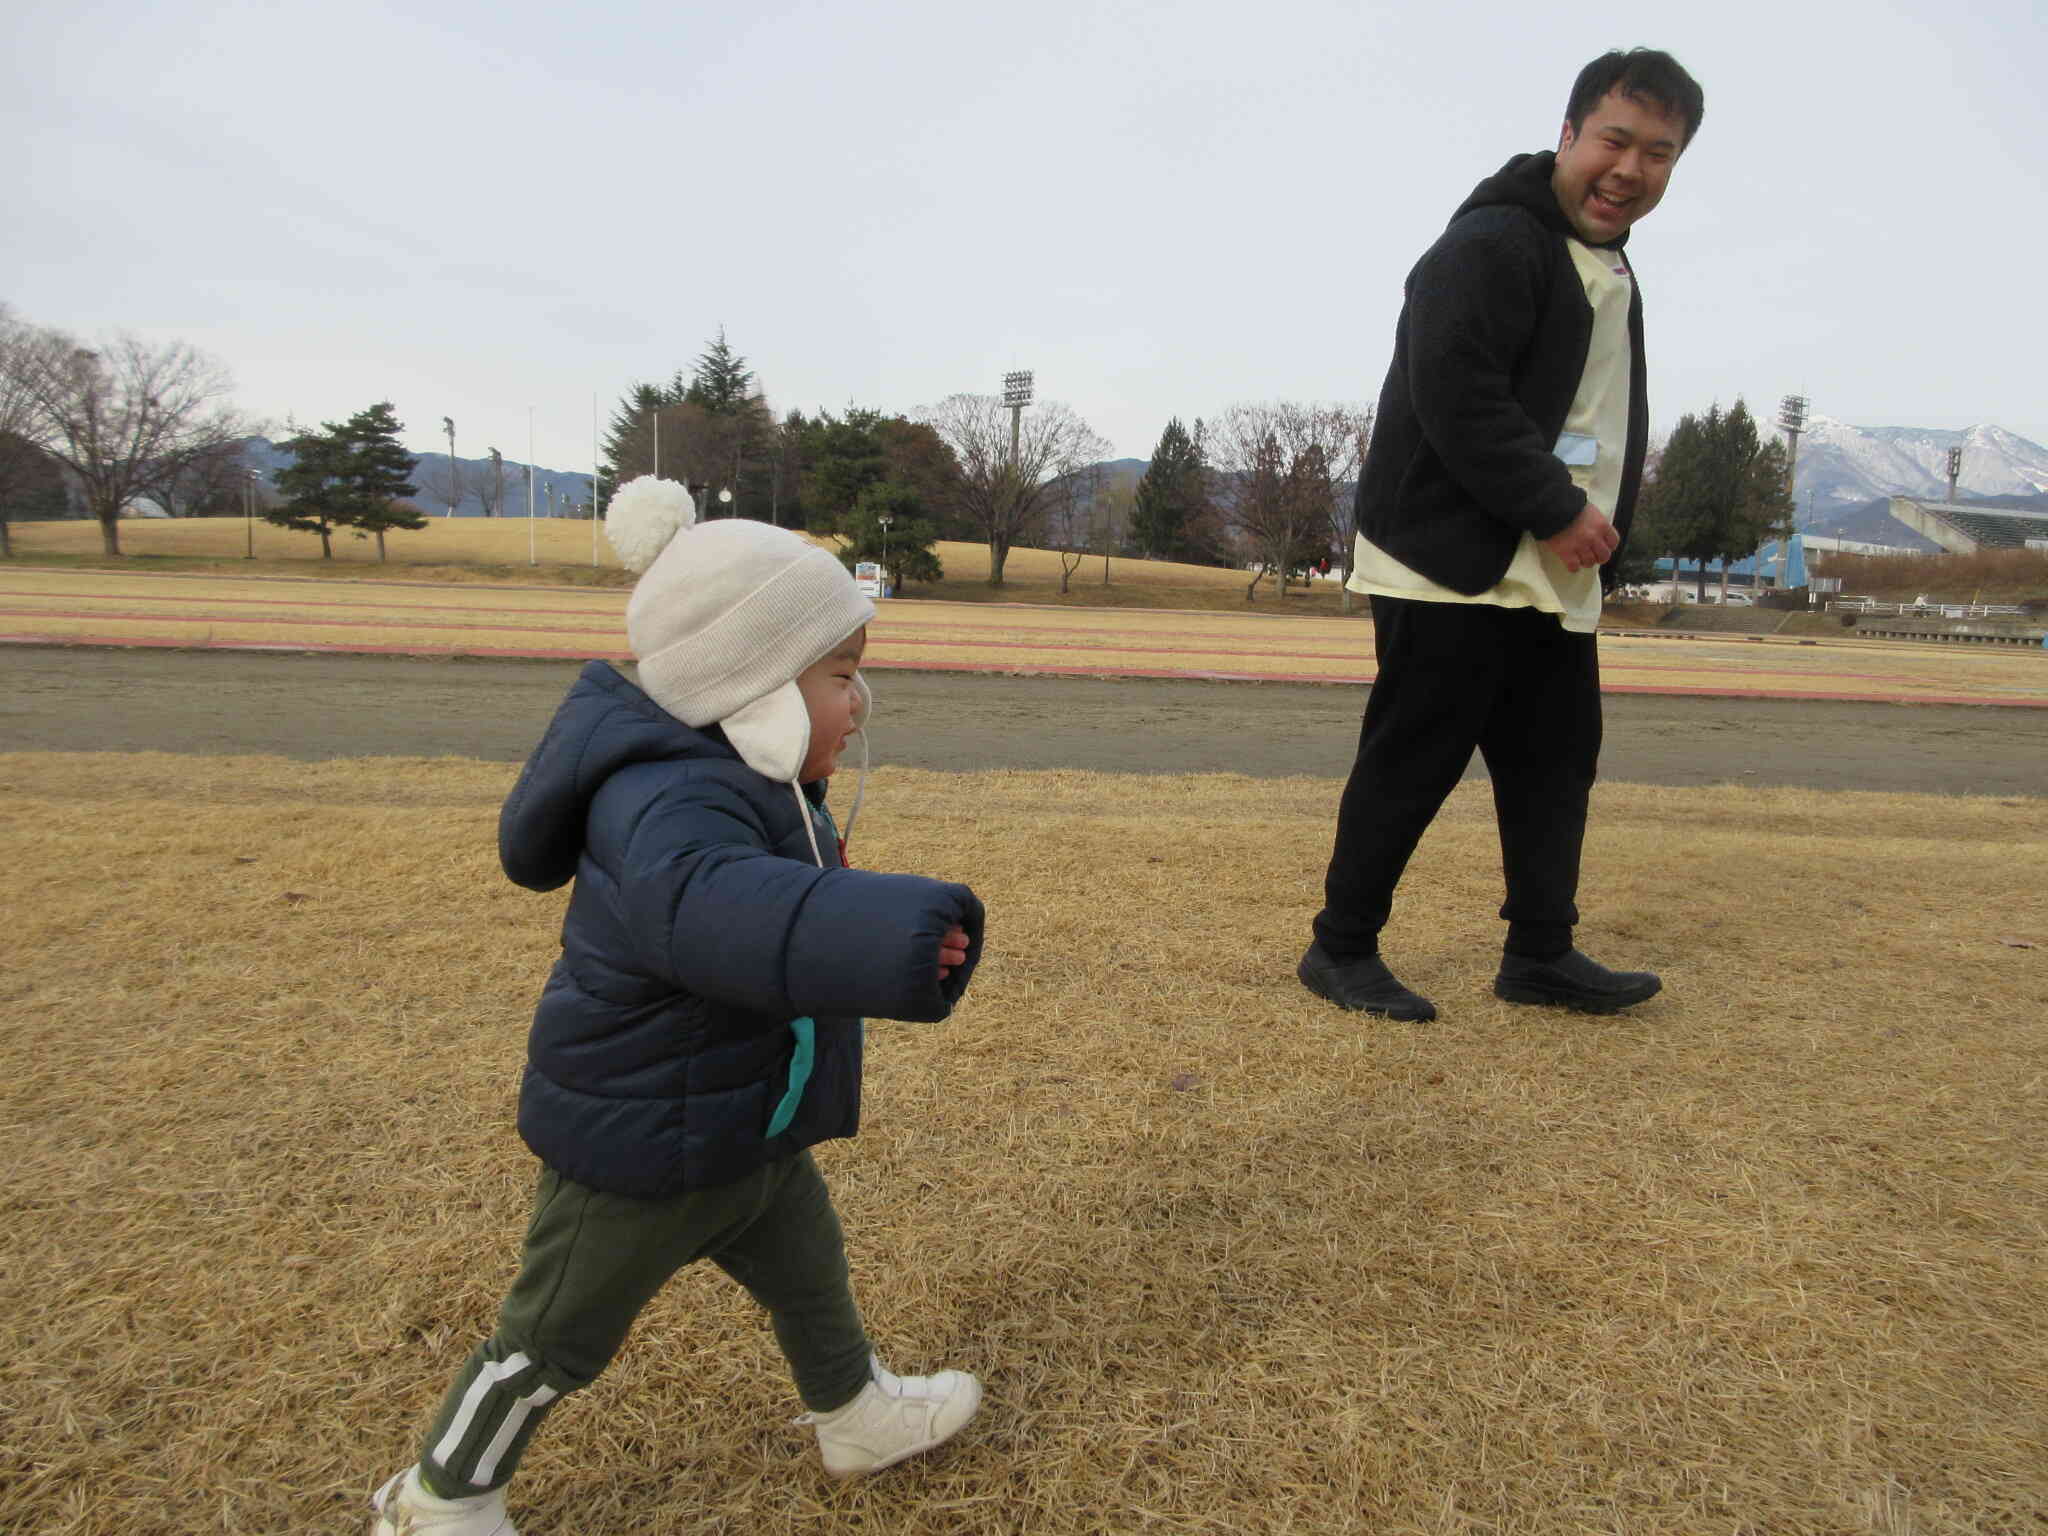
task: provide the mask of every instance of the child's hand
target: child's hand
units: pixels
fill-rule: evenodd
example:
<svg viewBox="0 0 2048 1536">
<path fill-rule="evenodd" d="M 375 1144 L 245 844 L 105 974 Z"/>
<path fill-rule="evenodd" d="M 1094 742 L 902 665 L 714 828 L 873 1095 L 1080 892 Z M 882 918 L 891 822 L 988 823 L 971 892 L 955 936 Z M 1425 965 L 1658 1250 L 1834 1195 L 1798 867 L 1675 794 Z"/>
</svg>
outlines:
<svg viewBox="0 0 2048 1536">
<path fill-rule="evenodd" d="M 942 937 L 939 952 L 939 978 L 944 981 L 955 968 L 965 963 L 969 942 L 965 931 L 956 925 Z"/>
</svg>

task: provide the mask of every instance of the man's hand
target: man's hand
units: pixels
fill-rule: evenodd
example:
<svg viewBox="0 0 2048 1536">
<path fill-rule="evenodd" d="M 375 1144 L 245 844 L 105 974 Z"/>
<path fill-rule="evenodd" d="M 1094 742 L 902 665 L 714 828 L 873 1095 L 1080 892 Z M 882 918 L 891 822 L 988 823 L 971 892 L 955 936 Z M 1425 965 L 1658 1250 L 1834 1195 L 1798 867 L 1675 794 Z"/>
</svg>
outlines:
<svg viewBox="0 0 2048 1536">
<path fill-rule="evenodd" d="M 1561 531 L 1541 541 L 1572 573 L 1605 564 L 1618 548 L 1619 537 L 1611 522 L 1589 502 L 1585 502 L 1575 520 Z"/>
<path fill-rule="evenodd" d="M 968 937 L 962 928 L 956 926 L 942 936 L 939 953 L 939 978 L 944 981 L 958 966 L 965 964 L 969 945 Z"/>
</svg>

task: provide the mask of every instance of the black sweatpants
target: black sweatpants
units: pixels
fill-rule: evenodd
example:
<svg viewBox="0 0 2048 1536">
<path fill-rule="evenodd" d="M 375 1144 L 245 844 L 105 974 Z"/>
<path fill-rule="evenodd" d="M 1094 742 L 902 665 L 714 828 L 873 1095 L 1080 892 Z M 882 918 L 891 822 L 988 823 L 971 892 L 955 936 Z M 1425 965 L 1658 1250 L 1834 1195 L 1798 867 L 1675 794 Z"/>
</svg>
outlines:
<svg viewBox="0 0 2048 1536">
<path fill-rule="evenodd" d="M 1532 609 L 1418 601 L 1373 595 L 1379 673 L 1367 701 L 1358 751 L 1342 800 L 1315 938 L 1340 960 L 1372 953 L 1391 910 L 1394 890 L 1418 842 L 1478 748 L 1492 779 L 1505 877 L 1508 952 L 1548 958 L 1571 947 L 1588 796 L 1597 771 L 1602 728 L 1595 635 L 1566 632 L 1556 616 Z"/>
</svg>

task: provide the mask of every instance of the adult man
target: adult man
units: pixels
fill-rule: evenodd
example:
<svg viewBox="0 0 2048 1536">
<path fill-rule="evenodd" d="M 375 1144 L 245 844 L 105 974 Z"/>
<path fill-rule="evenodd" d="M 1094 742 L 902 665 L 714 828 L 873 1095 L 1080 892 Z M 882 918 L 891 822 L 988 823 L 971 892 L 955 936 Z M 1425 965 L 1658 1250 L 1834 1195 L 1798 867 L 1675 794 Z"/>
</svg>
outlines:
<svg viewBox="0 0 2048 1536">
<path fill-rule="evenodd" d="M 1643 463 L 1648 425 L 1639 294 L 1622 248 L 1631 227 L 1654 209 L 1704 113 L 1701 89 L 1668 53 L 1639 49 L 1598 57 L 1576 79 L 1556 151 L 1515 157 L 1476 189 L 1411 272 L 1360 488 L 1355 589 L 1371 594 L 1379 665 L 1339 818 L 1314 940 L 1297 971 L 1307 988 L 1343 1007 L 1399 1019 L 1433 1019 L 1435 1006 L 1394 978 L 1377 951 L 1397 883 L 1417 843 L 1478 747 L 1492 777 L 1506 883 L 1504 958 L 1493 990 L 1505 1000 L 1610 1012 L 1646 1000 L 1661 988 L 1655 974 L 1611 971 L 1573 948 L 1580 852 L 1602 732 L 1595 637 L 1607 567 L 1626 537 Z"/>
</svg>

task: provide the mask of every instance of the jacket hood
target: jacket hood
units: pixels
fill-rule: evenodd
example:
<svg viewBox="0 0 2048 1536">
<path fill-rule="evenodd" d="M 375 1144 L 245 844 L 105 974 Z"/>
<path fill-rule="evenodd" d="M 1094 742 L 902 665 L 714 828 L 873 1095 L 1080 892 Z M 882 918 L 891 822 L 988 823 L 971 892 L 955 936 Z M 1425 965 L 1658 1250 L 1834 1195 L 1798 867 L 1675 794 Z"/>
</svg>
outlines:
<svg viewBox="0 0 2048 1536">
<path fill-rule="evenodd" d="M 1556 161 L 1555 152 L 1547 151 L 1512 156 L 1497 172 L 1481 181 L 1453 216 L 1453 221 L 1477 209 L 1502 206 L 1522 208 L 1532 214 L 1548 229 L 1567 238 L 1579 238 L 1557 202 L 1551 183 Z M 1609 244 L 1616 248 L 1626 243 L 1627 233 Z"/>
<path fill-rule="evenodd" d="M 626 767 L 643 762 L 712 757 L 739 759 L 716 727 L 692 728 L 675 719 L 607 662 L 589 662 L 568 692 L 502 808 L 499 829 L 499 856 L 509 878 L 534 890 L 553 890 L 575 876 L 592 799 L 607 780 Z"/>
</svg>

